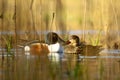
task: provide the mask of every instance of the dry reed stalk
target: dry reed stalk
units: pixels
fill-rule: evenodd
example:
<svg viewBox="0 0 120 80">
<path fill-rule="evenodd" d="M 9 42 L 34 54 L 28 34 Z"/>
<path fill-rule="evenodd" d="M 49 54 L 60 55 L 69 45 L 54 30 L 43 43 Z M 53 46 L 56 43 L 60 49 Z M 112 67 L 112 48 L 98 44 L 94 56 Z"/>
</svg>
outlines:
<svg viewBox="0 0 120 80">
<path fill-rule="evenodd" d="M 108 30 L 108 25 L 104 22 L 105 18 L 104 13 L 105 9 L 104 11 L 104 1 L 102 0 L 101 5 L 101 19 L 102 23 L 101 21 L 101 26 L 104 26 L 104 30 L 103 28 L 106 39 L 105 37 L 105 47 L 107 47 L 107 44 L 108 40 L 107 42 Z"/>
<path fill-rule="evenodd" d="M 52 19 L 50 27 L 50 29 L 48 30 L 52 31 L 53 21 L 54 21 L 55 13 L 53 11 Z"/>
<path fill-rule="evenodd" d="M 36 30 L 35 20 L 33 19 L 35 19 L 33 9 L 32 11 L 34 0 L 32 0 L 30 5 L 30 9 L 32 16 L 32 23 L 34 35 L 34 40 L 36 40 L 38 36 L 38 38 L 39 40 L 39 36 Z M 36 38 L 36 36 L 37 36 L 37 37 Z"/>
<path fill-rule="evenodd" d="M 118 36 L 117 35 L 118 38 L 119 40 L 119 30 L 118 19 L 117 18 L 118 14 L 115 8 L 112 3 L 113 3 L 113 0 L 110 0 L 113 12 L 115 23 L 116 26 L 118 31 L 117 30 Z"/>
<path fill-rule="evenodd" d="M 86 23 L 86 16 L 87 6 L 87 2 L 88 1 L 84 0 L 85 9 L 84 10 L 84 15 L 83 28 L 83 39 L 85 42 L 85 35 Z"/>
<path fill-rule="evenodd" d="M 53 12 L 51 25 L 50 26 L 50 30 L 49 28 L 50 32 L 52 32 L 52 27 L 54 19 L 55 13 Z M 51 33 L 51 38 L 50 43 L 52 42 L 52 35 Z"/>
<path fill-rule="evenodd" d="M 16 19 L 16 3 L 17 5 L 16 0 L 14 2 L 14 13 L 13 18 L 14 22 L 15 26 L 14 24 L 15 30 L 15 50 L 17 56 L 17 42 L 18 44 L 17 39 L 17 32 Z"/>
<path fill-rule="evenodd" d="M 86 18 L 87 6 L 87 2 L 88 1 L 84 0 L 85 9 L 84 10 L 84 15 L 83 28 L 83 39 L 85 42 L 85 35 L 86 23 Z M 87 56 L 87 49 L 85 49 L 85 53 Z"/>
<path fill-rule="evenodd" d="M 40 28 L 42 31 L 42 0 L 40 0 L 40 8 L 41 6 L 40 13 L 41 19 L 40 24 Z M 40 37 L 40 41 L 42 38 L 42 32 L 41 30 Z"/>
<path fill-rule="evenodd" d="M 35 23 L 34 18 L 34 14 L 32 10 L 33 5 L 34 1 L 35 0 L 32 0 L 30 5 L 30 9 L 32 16 L 32 24 L 34 32 L 34 39 L 36 39 L 36 34 L 35 36 L 36 32 Z"/>
<path fill-rule="evenodd" d="M 3 47 L 3 40 L 2 42 L 3 33 L 2 35 L 4 25 L 2 24 L 4 23 L 3 20 L 4 16 L 3 18 L 4 12 L 4 0 L 2 0 L 2 12 L 1 17 L 2 21 L 1 24 L 2 22 L 1 31 L 1 42 L 2 54 L 2 60 L 4 60 L 4 56 Z"/>
<path fill-rule="evenodd" d="M 2 35 L 3 29 L 3 20 L 2 18 L 2 23 L 1 34 L 1 44 L 2 56 L 2 60 L 4 60 L 4 56 L 3 47 L 3 40 L 2 42 L 3 33 Z"/>
</svg>

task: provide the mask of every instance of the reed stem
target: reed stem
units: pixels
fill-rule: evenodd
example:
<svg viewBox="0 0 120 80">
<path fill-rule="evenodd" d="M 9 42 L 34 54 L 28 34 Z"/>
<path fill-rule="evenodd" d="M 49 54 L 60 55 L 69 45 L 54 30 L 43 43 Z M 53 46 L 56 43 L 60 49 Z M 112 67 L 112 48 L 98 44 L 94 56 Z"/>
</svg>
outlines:
<svg viewBox="0 0 120 80">
<path fill-rule="evenodd" d="M 54 21 L 55 13 L 53 12 L 51 25 L 50 24 L 50 29 L 48 30 L 52 31 L 53 21 Z"/>
<path fill-rule="evenodd" d="M 34 14 L 32 10 L 33 5 L 34 1 L 34 0 L 31 1 L 30 9 L 32 16 L 32 24 L 34 32 L 34 39 L 36 39 L 36 31 L 34 18 Z"/>
<path fill-rule="evenodd" d="M 4 16 L 3 18 L 4 14 L 4 0 L 2 0 L 2 12 L 1 17 L 2 21 L 1 19 L 2 23 L 1 26 L 2 24 L 1 28 L 2 26 L 1 31 L 1 43 L 2 55 L 2 60 L 4 60 L 4 56 L 3 47 L 3 39 L 2 41 L 3 33 L 2 35 L 3 31 L 3 27 L 4 27 L 3 23 L 5 22 L 3 20 Z"/>
<path fill-rule="evenodd" d="M 13 18 L 14 22 L 15 26 L 14 24 L 15 30 L 14 28 L 15 34 L 15 52 L 14 56 L 16 54 L 17 56 L 17 45 L 18 41 L 17 43 L 17 38 L 18 34 L 17 36 L 17 31 L 16 18 L 16 3 L 17 5 L 16 0 L 14 2 L 14 13 Z M 12 44 L 12 43 L 11 42 L 11 44 Z M 13 56 L 13 58 L 14 58 L 14 57 Z"/>
</svg>

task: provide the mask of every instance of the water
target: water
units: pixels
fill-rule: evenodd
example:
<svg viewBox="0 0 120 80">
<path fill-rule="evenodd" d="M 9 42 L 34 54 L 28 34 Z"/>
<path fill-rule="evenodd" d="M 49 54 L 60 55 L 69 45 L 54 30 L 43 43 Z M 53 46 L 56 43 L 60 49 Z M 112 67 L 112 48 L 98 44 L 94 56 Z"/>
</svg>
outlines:
<svg viewBox="0 0 120 80">
<path fill-rule="evenodd" d="M 103 50 L 100 54 L 100 56 L 78 56 L 74 54 L 67 54 L 60 60 L 59 61 L 54 59 L 55 60 L 49 60 L 48 56 L 33 56 L 35 55 L 27 56 L 23 54 L 22 50 L 17 53 L 20 55 L 16 55 L 14 58 L 10 56 L 5 56 L 4 54 L 4 60 L 2 60 L 2 56 L 0 56 L 0 80 L 120 80 L 120 59 L 119 54 L 120 54 L 119 50 Z"/>
<path fill-rule="evenodd" d="M 59 34 L 64 34 L 69 33 L 70 35 L 77 34 L 81 35 L 82 34 L 89 34 L 87 33 L 92 34 L 96 34 L 100 32 L 100 31 L 98 30 L 84 30 L 86 31 L 82 30 L 71 30 L 67 31 L 54 31 Z M 0 32 L 0 36 L 1 34 L 6 35 L 4 34 L 14 35 L 15 33 L 11 31 L 7 32 L 9 31 L 3 31 L 5 32 Z M 40 36 L 41 32 L 42 34 L 46 34 L 51 31 L 37 31 L 37 32 Z M 17 31 L 18 36 L 19 35 L 23 35 L 27 33 L 24 31 Z M 30 33 L 29 31 L 29 34 L 33 34 L 35 33 L 31 31 Z M 106 33 L 103 31 L 101 31 L 101 33 L 104 34 Z M 110 31 L 113 33 L 115 33 L 115 31 Z"/>
</svg>

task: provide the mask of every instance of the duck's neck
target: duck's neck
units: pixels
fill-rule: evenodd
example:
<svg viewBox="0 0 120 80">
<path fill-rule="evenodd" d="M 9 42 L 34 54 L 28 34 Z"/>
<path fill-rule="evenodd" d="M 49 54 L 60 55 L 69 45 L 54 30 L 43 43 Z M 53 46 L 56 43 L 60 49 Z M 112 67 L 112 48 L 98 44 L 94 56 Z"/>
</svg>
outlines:
<svg viewBox="0 0 120 80">
<path fill-rule="evenodd" d="M 76 46 L 80 46 L 80 42 L 76 44 Z"/>
</svg>

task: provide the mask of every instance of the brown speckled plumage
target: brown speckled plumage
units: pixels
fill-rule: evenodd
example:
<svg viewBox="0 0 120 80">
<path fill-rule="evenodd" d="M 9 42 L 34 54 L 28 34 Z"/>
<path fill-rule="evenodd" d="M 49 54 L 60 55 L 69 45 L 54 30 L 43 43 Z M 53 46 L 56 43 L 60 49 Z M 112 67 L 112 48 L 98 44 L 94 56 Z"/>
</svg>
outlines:
<svg viewBox="0 0 120 80">
<path fill-rule="evenodd" d="M 89 56 L 98 55 L 98 53 L 103 49 L 101 48 L 103 47 L 99 46 L 88 45 L 83 42 L 80 42 L 80 40 L 78 36 L 76 35 L 72 35 L 70 41 L 72 43 L 67 44 L 69 45 L 64 46 L 64 52 L 66 53 L 79 54 Z"/>
</svg>

